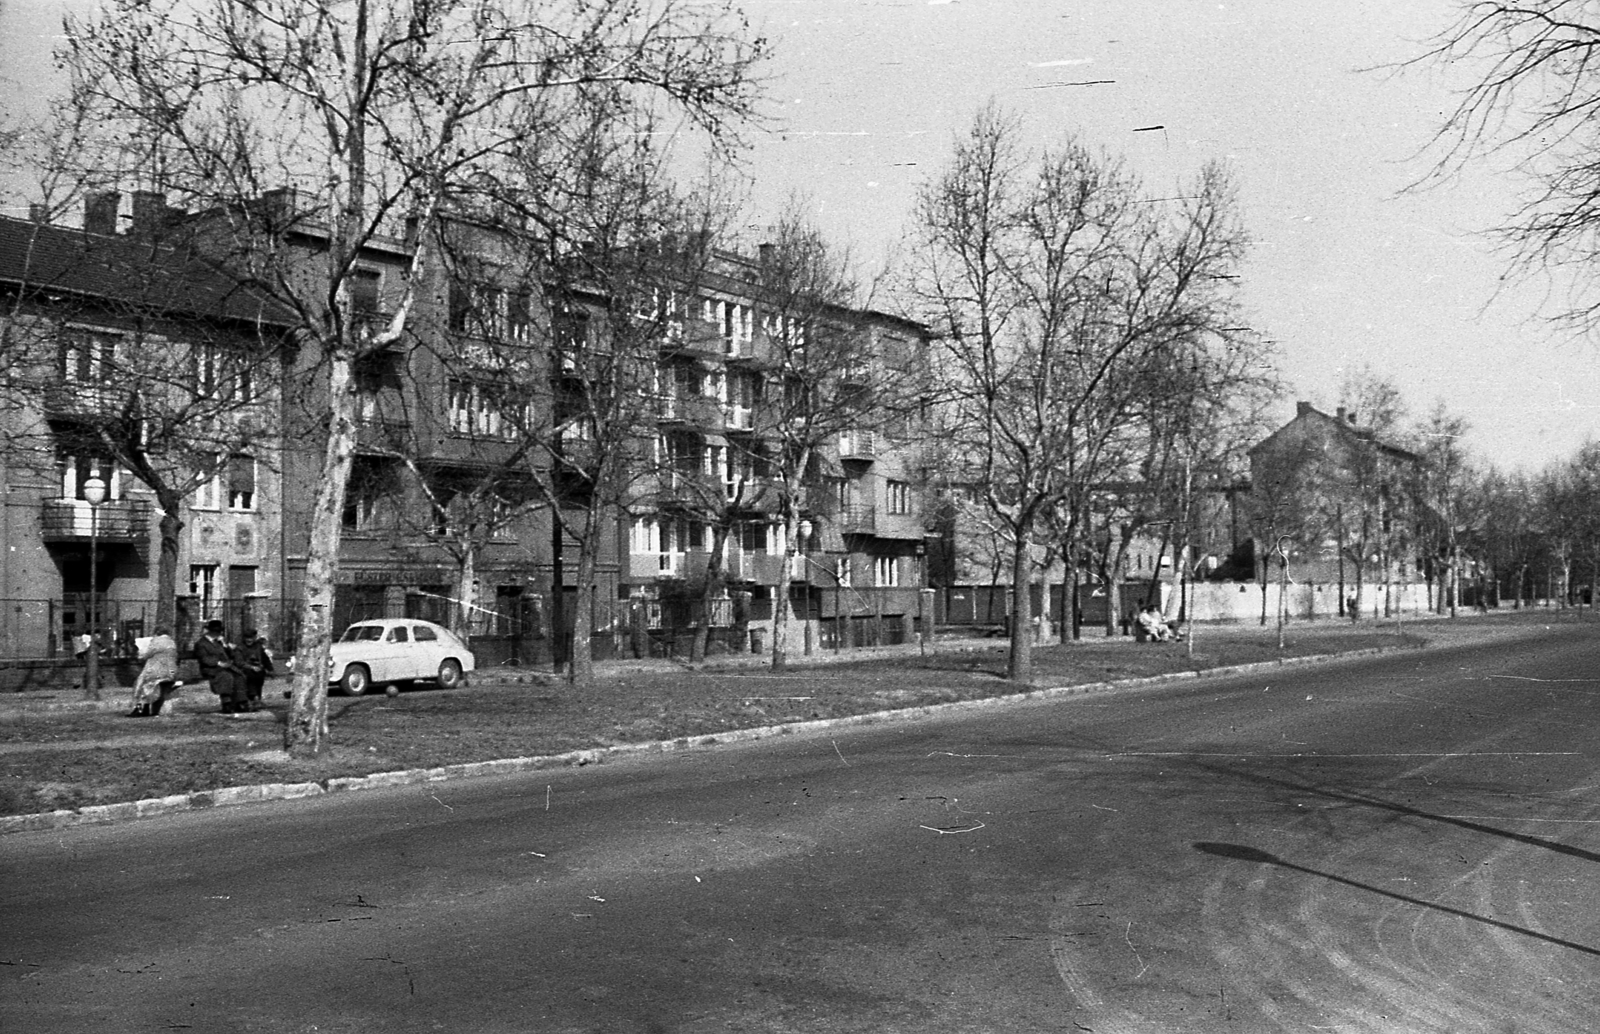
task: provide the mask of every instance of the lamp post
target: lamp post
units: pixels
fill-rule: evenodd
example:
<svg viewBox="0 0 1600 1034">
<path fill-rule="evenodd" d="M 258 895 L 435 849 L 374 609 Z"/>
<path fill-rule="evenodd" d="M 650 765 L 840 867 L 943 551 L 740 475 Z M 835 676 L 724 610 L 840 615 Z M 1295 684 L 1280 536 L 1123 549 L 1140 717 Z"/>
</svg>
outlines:
<svg viewBox="0 0 1600 1034">
<path fill-rule="evenodd" d="M 811 587 L 810 574 L 807 568 L 807 550 L 814 528 L 813 522 L 808 518 L 801 518 L 796 526 L 797 537 L 796 554 L 800 559 L 805 591 L 804 599 L 805 603 L 799 616 L 803 630 L 803 650 L 805 655 L 811 655 L 814 649 L 813 632 L 811 621 Z M 778 605 L 789 606 L 790 600 L 777 601 Z"/>
<path fill-rule="evenodd" d="M 99 670 L 98 603 L 98 533 L 97 514 L 99 506 L 105 501 L 107 492 L 106 482 L 96 476 L 85 480 L 83 487 L 84 498 L 90 509 L 90 530 L 91 534 L 89 610 L 88 623 L 89 647 L 86 660 L 85 684 L 86 698 L 94 700 L 100 700 Z"/>
<path fill-rule="evenodd" d="M 1275 551 L 1278 555 L 1280 567 L 1277 632 L 1278 636 L 1278 648 L 1281 653 L 1285 647 L 1284 627 L 1287 602 L 1286 599 L 1288 554 L 1285 543 L 1292 541 L 1292 537 L 1287 535 L 1278 537 Z"/>
</svg>

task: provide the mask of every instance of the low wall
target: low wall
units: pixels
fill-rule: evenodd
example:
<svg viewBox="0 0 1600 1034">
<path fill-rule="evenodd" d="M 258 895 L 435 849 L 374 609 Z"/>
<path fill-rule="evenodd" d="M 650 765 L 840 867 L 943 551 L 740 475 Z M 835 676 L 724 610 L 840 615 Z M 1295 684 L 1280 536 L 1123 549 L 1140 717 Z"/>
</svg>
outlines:
<svg viewBox="0 0 1600 1034">
<path fill-rule="evenodd" d="M 1188 611 L 1191 621 L 1260 621 L 1263 611 L 1263 587 L 1257 582 L 1207 583 L 1190 585 Z M 1362 619 L 1425 614 L 1430 611 L 1427 584 L 1410 583 L 1391 586 L 1363 586 L 1356 610 Z M 1287 616 L 1298 621 L 1340 617 L 1339 586 L 1335 583 L 1290 583 L 1281 590 Z M 1280 586 L 1273 582 L 1265 587 L 1265 614 L 1269 622 L 1275 621 L 1279 606 Z M 1178 604 L 1175 590 L 1170 590 L 1164 602 L 1168 616 L 1177 614 Z M 1355 586 L 1346 584 L 1345 589 L 1347 600 L 1357 595 Z"/>
</svg>

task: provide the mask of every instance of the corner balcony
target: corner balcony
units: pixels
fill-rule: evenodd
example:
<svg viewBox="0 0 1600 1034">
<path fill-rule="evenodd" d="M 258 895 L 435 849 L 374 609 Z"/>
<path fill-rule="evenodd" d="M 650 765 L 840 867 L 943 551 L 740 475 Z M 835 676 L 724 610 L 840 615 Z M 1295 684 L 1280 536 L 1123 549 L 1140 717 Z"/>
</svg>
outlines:
<svg viewBox="0 0 1600 1034">
<path fill-rule="evenodd" d="M 839 435 L 838 449 L 840 460 L 873 461 L 878 455 L 875 432 L 858 430 L 843 433 Z"/>
<path fill-rule="evenodd" d="M 69 543 L 88 542 L 93 536 L 105 543 L 146 544 L 150 532 L 152 505 L 147 500 L 117 500 L 105 502 L 95 510 L 83 499 L 44 499 L 41 511 L 41 536 L 44 542 Z"/>
</svg>

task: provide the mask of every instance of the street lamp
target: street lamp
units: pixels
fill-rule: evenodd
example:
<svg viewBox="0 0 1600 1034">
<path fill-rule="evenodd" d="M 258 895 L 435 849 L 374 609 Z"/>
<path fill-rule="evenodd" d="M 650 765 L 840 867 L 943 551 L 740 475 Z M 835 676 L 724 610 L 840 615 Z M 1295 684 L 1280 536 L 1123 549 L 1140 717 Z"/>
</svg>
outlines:
<svg viewBox="0 0 1600 1034">
<path fill-rule="evenodd" d="M 85 683 L 86 697 L 95 700 L 100 700 L 99 671 L 98 602 L 98 529 L 97 516 L 98 508 L 106 500 L 107 490 L 106 482 L 97 476 L 92 476 L 85 481 L 83 487 L 84 498 L 90 509 L 90 527 L 91 537 L 89 611 L 88 620 L 89 647 L 86 662 Z"/>
<path fill-rule="evenodd" d="M 1278 555 L 1280 567 L 1278 613 L 1278 648 L 1281 653 L 1285 647 L 1285 639 L 1284 630 L 1287 602 L 1286 597 L 1288 552 L 1285 544 L 1294 540 L 1292 536 L 1285 535 L 1279 537 L 1277 541 L 1275 551 Z"/>
<path fill-rule="evenodd" d="M 810 656 L 814 650 L 814 635 L 811 620 L 811 597 L 812 589 L 810 575 L 806 568 L 808 560 L 806 553 L 814 528 L 813 522 L 808 518 L 801 518 L 796 526 L 797 538 L 796 547 L 804 584 L 804 608 L 800 616 L 803 632 L 804 654 Z M 781 606 L 790 606 L 791 600 L 776 601 Z"/>
</svg>

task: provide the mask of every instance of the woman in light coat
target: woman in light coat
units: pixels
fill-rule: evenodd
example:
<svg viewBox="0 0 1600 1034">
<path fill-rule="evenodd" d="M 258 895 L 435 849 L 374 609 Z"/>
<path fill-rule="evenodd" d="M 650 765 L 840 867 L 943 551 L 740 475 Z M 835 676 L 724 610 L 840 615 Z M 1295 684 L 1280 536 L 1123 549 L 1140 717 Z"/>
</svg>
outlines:
<svg viewBox="0 0 1600 1034">
<path fill-rule="evenodd" d="M 144 663 L 133 688 L 132 708 L 128 717 L 151 717 L 159 714 L 163 705 L 177 686 L 178 658 L 178 647 L 168 628 L 157 626 L 154 636 L 138 639 L 138 658 Z"/>
</svg>

